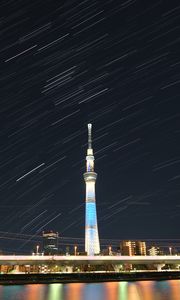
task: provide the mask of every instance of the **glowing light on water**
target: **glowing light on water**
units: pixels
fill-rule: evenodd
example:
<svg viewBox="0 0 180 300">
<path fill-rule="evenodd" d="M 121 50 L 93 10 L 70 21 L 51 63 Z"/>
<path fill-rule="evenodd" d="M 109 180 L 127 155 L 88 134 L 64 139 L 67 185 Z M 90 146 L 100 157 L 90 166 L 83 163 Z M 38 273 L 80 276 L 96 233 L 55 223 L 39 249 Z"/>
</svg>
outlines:
<svg viewBox="0 0 180 300">
<path fill-rule="evenodd" d="M 138 284 L 142 296 L 140 297 L 144 300 L 154 300 L 154 293 L 155 295 L 154 286 L 154 281 L 139 281 Z"/>
<path fill-rule="evenodd" d="M 47 287 L 49 288 L 48 291 L 48 298 L 46 299 L 51 300 L 59 300 L 63 299 L 63 288 L 62 284 L 58 284 L 60 283 L 56 284 L 51 284 Z"/>
<path fill-rule="evenodd" d="M 83 300 L 84 298 L 82 297 L 82 293 L 84 286 L 84 284 L 82 283 L 71 283 L 66 286 L 67 288 L 66 293 L 67 291 L 66 296 L 67 297 L 62 298 L 58 298 L 56 299 L 59 300 L 63 299 L 72 300 Z M 51 300 L 57 300 L 54 299 L 48 299 Z M 93 297 L 92 300 L 94 300 Z"/>
<path fill-rule="evenodd" d="M 118 285 L 118 300 L 128 300 L 127 295 L 128 297 L 128 282 L 119 282 Z"/>
<path fill-rule="evenodd" d="M 30 300 L 34 300 L 39 299 L 37 300 L 42 300 L 46 299 L 45 297 L 45 293 L 46 287 L 45 285 L 35 284 L 31 284 L 26 286 L 25 296 L 26 297 L 22 298 L 23 299 Z M 19 296 L 18 300 L 19 299 L 22 299 Z M 20 286 L 21 288 L 22 290 L 22 286 Z M 14 298 L 13 298 L 14 300 L 16 299 Z"/>
<path fill-rule="evenodd" d="M 138 287 L 136 283 L 129 283 L 128 292 L 128 299 L 139 300 L 143 300 L 142 295 L 140 292 L 140 288 L 139 290 Z"/>
</svg>

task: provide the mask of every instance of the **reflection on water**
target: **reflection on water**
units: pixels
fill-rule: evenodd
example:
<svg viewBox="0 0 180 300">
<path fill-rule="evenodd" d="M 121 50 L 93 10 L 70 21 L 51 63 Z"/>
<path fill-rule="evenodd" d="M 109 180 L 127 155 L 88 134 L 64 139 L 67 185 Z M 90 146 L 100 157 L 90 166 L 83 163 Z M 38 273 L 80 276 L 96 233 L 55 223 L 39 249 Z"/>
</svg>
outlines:
<svg viewBox="0 0 180 300">
<path fill-rule="evenodd" d="M 128 298 L 127 292 L 128 284 L 127 282 L 119 282 L 118 285 L 118 300 L 127 300 Z"/>
<path fill-rule="evenodd" d="M 178 281 L 172 280 L 174 281 L 170 281 L 169 284 L 170 288 L 169 293 L 170 296 L 171 294 L 171 298 L 169 299 L 173 300 L 177 300 L 177 296 L 179 293 L 179 299 L 180 297 L 180 281 Z"/>
<path fill-rule="evenodd" d="M 24 295 L 26 299 L 27 300 L 44 300 L 45 298 L 45 288 L 47 287 L 39 284 L 35 285 L 37 284 L 33 285 L 26 285 L 24 291 Z M 24 300 L 23 296 L 22 298 L 17 298 L 18 300 L 20 299 Z M 20 285 L 19 287 L 21 287 Z M 13 297 L 12 299 L 14 299 Z"/>
<path fill-rule="evenodd" d="M 96 283 L 91 283 L 87 284 L 83 283 L 59 284 L 52 284 L 46 285 L 36 284 L 30 285 L 4 286 L 0 286 L 0 300 L 180 300 L 180 280 L 174 280 L 170 281 L 163 281 L 155 282 L 157 281 L 127 282 L 118 282 Z"/>
<path fill-rule="evenodd" d="M 65 296 L 64 298 L 60 298 L 60 300 L 63 299 L 68 299 L 75 300 L 80 299 L 78 300 L 83 300 L 82 298 L 82 294 L 83 284 L 81 283 L 75 283 L 77 284 L 72 283 L 65 286 Z M 53 297 L 52 299 L 54 300 Z"/>
<path fill-rule="evenodd" d="M 47 295 L 47 300 L 59 300 L 63 299 L 63 285 L 61 284 L 51 284 L 47 286 L 48 288 L 48 293 L 47 291 L 48 297 Z"/>
<path fill-rule="evenodd" d="M 171 294 L 169 293 L 170 291 L 170 282 L 164 281 L 159 281 L 161 282 L 156 282 L 155 286 L 155 290 L 157 290 L 159 297 L 161 296 L 163 300 L 167 300 L 171 299 Z"/>
<path fill-rule="evenodd" d="M 116 282 L 106 282 L 108 283 L 104 283 L 105 291 L 106 289 L 105 293 L 105 297 L 104 300 L 108 299 L 115 300 L 117 299 L 118 291 L 118 283 Z"/>
<path fill-rule="evenodd" d="M 158 297 L 156 296 L 157 297 L 153 296 L 158 294 L 155 294 L 154 287 L 154 282 L 152 281 L 145 281 L 143 282 L 138 282 L 139 288 L 141 291 L 142 296 L 141 296 L 143 300 L 151 300 L 158 299 Z"/>
<path fill-rule="evenodd" d="M 128 297 L 127 299 L 139 300 L 143 299 L 144 300 L 142 297 L 141 289 L 139 288 L 138 284 L 133 282 L 134 283 L 130 283 L 128 287 Z"/>
<path fill-rule="evenodd" d="M 104 286 L 103 284 L 85 284 L 83 287 L 83 296 L 82 300 L 101 300 L 105 299 Z M 73 300 L 75 300 L 79 299 L 77 298 L 75 299 Z M 71 298 L 67 299 L 69 300 Z"/>
</svg>

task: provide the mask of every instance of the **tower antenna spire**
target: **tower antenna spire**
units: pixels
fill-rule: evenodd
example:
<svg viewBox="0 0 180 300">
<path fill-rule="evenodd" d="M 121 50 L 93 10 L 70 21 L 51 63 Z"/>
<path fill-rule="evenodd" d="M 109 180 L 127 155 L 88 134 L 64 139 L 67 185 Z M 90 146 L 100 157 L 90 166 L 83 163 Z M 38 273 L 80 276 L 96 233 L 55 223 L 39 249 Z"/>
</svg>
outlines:
<svg viewBox="0 0 180 300">
<path fill-rule="evenodd" d="M 88 149 L 92 149 L 92 125 L 90 122 L 88 125 Z"/>
</svg>

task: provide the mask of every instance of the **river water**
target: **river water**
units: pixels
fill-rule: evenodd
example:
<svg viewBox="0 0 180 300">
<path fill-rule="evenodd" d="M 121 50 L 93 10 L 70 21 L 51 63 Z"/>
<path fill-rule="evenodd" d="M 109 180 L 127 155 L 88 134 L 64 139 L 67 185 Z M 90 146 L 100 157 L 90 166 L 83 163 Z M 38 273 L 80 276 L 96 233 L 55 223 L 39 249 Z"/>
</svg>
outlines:
<svg viewBox="0 0 180 300">
<path fill-rule="evenodd" d="M 118 282 L 96 283 L 82 283 L 60 284 L 51 284 L 47 285 L 37 284 L 28 285 L 6 286 L 0 286 L 0 300 L 180 300 L 180 280 L 173 280 L 169 281 L 150 281 L 128 282 Z"/>
</svg>

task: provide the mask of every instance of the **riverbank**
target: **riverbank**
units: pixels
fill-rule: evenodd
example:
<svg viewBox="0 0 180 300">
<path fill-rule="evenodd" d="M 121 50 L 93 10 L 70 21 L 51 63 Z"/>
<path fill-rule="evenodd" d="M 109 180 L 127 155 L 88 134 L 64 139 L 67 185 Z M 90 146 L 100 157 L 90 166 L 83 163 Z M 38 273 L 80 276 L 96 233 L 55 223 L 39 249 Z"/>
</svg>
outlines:
<svg viewBox="0 0 180 300">
<path fill-rule="evenodd" d="M 35 273 L 29 274 L 0 274 L 0 285 L 36 284 L 41 284 L 62 283 L 77 283 L 82 282 L 86 283 L 95 282 L 102 282 L 125 281 L 129 281 L 160 280 L 165 280 L 180 279 L 180 271 L 168 271 L 158 272 L 154 271 L 152 272 L 139 272 L 117 273 L 112 272 L 102 273 L 63 273 L 39 274 Z"/>
</svg>

